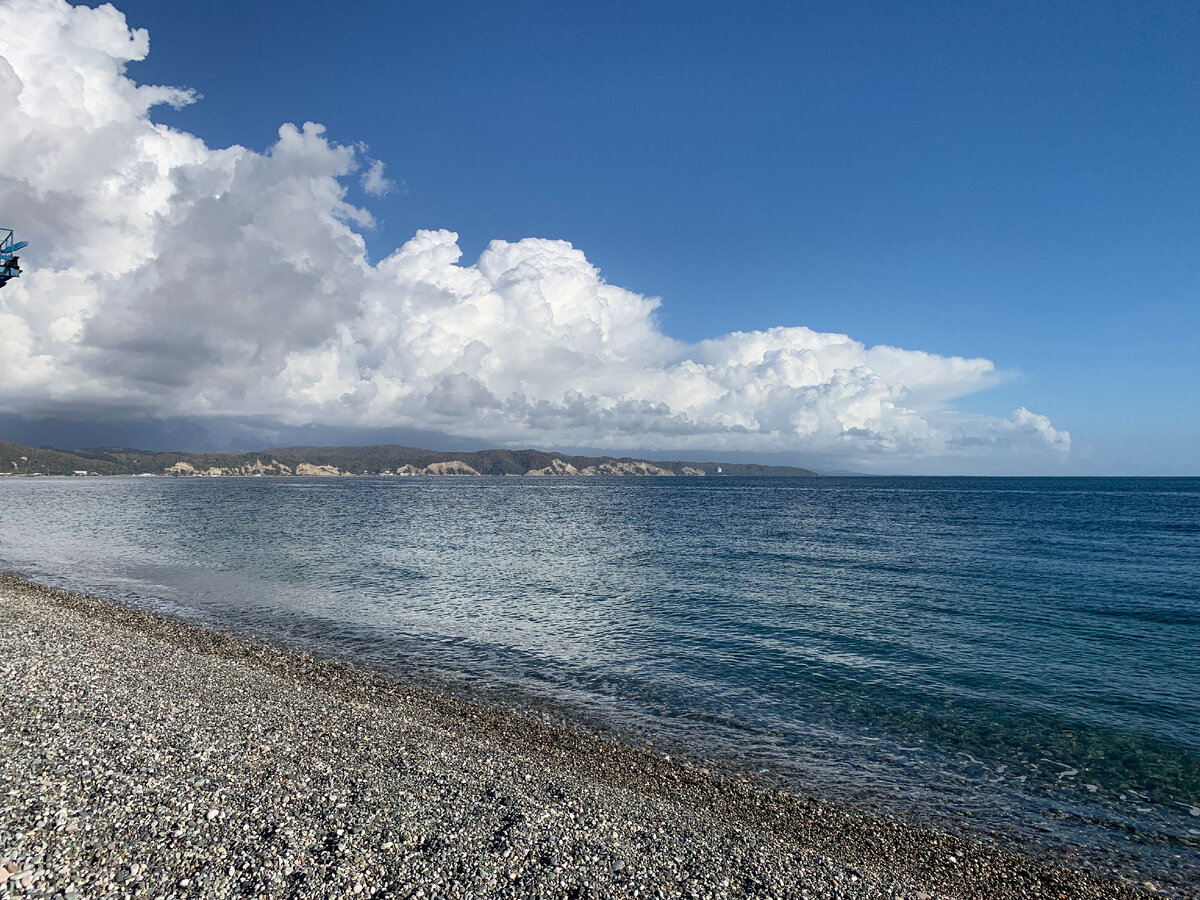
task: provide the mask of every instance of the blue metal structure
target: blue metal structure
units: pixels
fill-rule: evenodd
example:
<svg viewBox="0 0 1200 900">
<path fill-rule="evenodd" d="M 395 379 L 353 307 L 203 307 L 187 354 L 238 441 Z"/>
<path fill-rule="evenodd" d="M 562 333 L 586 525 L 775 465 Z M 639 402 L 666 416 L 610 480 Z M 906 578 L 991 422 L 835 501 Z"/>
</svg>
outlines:
<svg viewBox="0 0 1200 900">
<path fill-rule="evenodd" d="M 14 242 L 14 233 L 12 229 L 0 228 L 0 289 L 10 280 L 20 276 L 19 259 L 15 254 L 28 245 L 27 241 Z"/>
</svg>

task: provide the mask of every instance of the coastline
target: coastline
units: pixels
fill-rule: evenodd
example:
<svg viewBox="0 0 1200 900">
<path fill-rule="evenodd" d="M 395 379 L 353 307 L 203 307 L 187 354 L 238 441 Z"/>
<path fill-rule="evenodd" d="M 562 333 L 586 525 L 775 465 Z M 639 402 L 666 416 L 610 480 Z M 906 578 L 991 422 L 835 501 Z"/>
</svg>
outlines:
<svg viewBox="0 0 1200 900">
<path fill-rule="evenodd" d="M 260 896 L 534 897 L 711 896 L 870 898 L 1134 898 L 1154 893 L 973 841 L 717 775 L 579 731 L 386 678 L 380 674 L 0 574 L 0 618 L 6 636 L 0 666 L 6 688 L 0 723 L 0 895 L 196 897 L 248 893 Z"/>
</svg>

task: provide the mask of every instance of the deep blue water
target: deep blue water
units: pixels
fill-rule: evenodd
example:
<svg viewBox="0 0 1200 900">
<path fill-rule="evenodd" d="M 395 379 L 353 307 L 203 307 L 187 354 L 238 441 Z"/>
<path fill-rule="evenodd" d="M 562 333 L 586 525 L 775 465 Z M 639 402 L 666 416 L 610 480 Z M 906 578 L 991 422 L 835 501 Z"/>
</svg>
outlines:
<svg viewBox="0 0 1200 900">
<path fill-rule="evenodd" d="M 635 739 L 757 771 L 766 778 L 947 824 L 958 823 L 1076 852 L 1084 864 L 1200 884 L 1200 479 L 986 479 L 982 478 L 648 479 L 20 479 L 0 479 L 0 567 L 117 599 L 296 642 L 405 674 L 422 673 L 486 694 L 564 709 Z"/>
</svg>

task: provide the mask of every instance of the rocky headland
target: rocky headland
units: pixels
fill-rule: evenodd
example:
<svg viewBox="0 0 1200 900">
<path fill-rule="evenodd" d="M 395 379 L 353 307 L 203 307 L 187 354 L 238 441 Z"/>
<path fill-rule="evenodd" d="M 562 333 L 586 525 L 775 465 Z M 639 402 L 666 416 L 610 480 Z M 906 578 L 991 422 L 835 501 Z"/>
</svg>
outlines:
<svg viewBox="0 0 1200 900">
<path fill-rule="evenodd" d="M 744 476 L 813 476 L 815 472 L 797 467 L 737 463 L 654 461 L 625 457 L 590 457 L 534 450 L 486 450 L 457 453 L 391 445 L 359 447 L 287 447 L 247 453 L 207 453 L 153 452 L 119 448 L 98 448 L 69 451 L 26 447 L 0 441 L 0 475 L 155 475 L 197 477 L 492 476 L 577 477 L 647 476 L 656 477 Z"/>
</svg>

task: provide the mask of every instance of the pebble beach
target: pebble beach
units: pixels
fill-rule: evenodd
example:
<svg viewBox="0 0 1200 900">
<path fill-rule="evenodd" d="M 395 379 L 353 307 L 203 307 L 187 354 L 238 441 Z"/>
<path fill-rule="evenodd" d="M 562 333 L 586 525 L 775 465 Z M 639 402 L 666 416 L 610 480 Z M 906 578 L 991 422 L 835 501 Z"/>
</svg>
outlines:
<svg viewBox="0 0 1200 900">
<path fill-rule="evenodd" d="M 389 678 L 382 674 L 4 575 L 0 577 L 0 683 L 0 897 L 563 897 L 996 898 L 1124 898 L 1162 896 L 1153 883 L 1133 885 L 1005 848 L 753 784 L 573 728 Z"/>
</svg>

